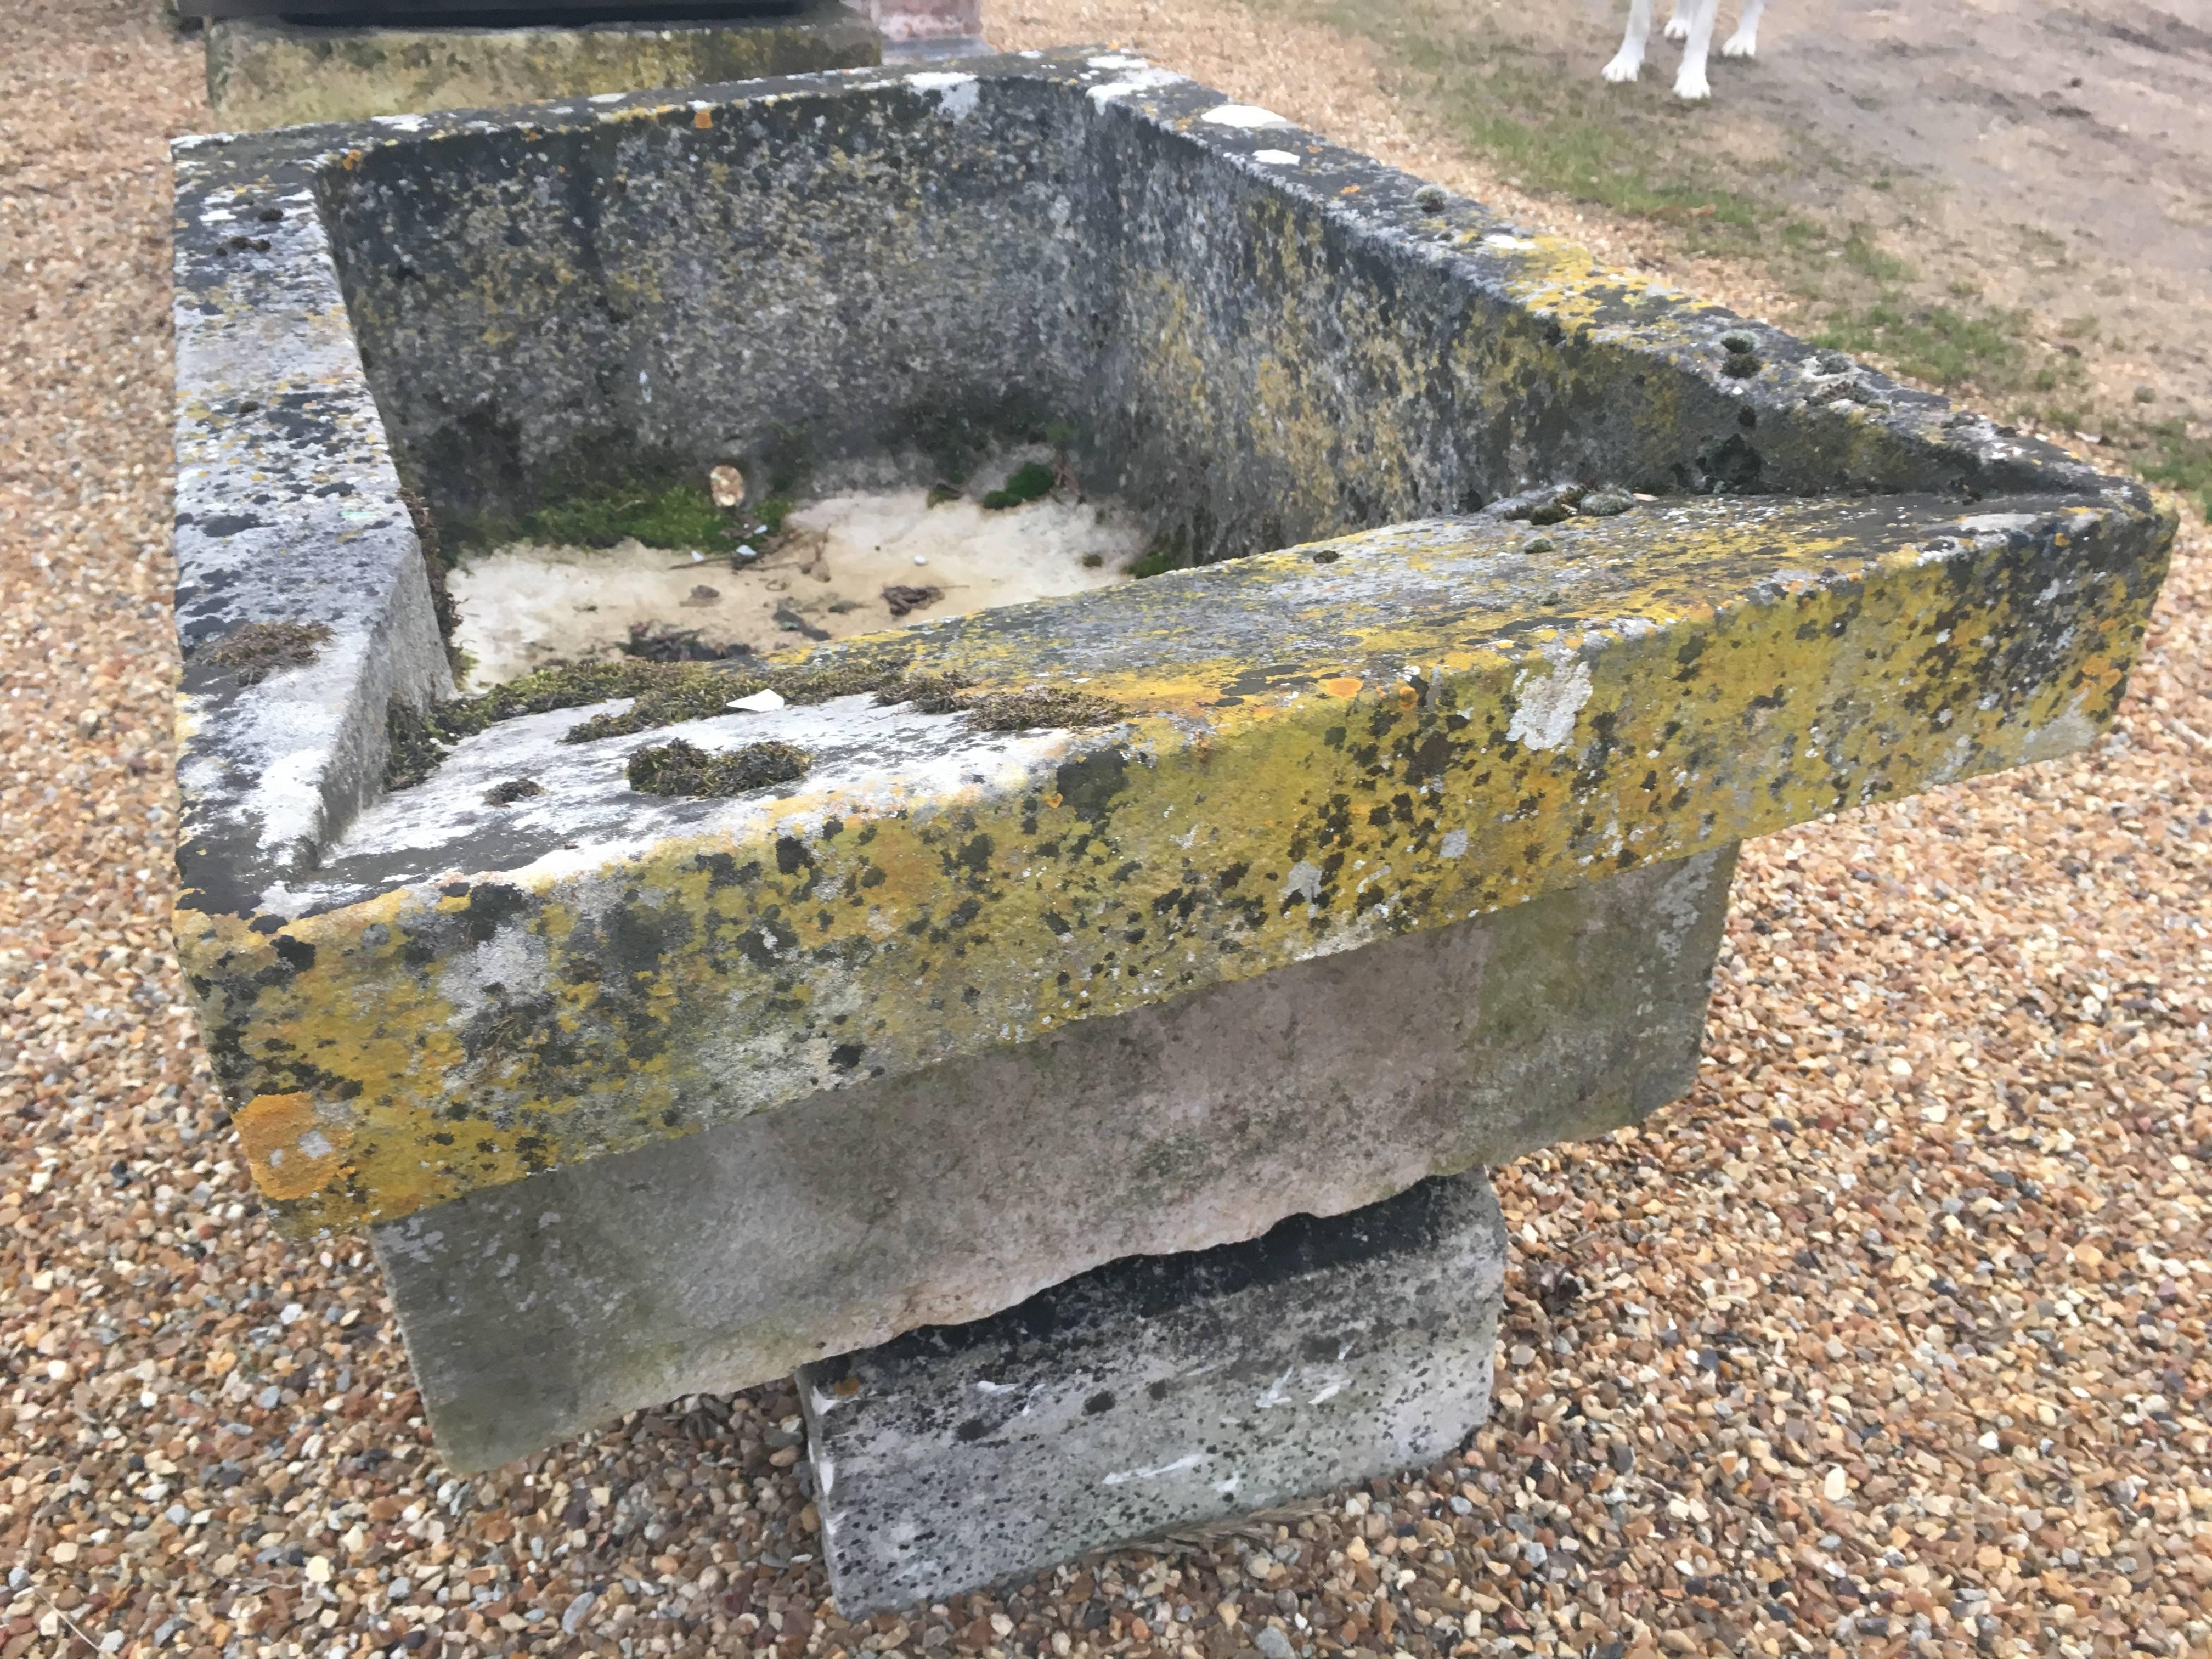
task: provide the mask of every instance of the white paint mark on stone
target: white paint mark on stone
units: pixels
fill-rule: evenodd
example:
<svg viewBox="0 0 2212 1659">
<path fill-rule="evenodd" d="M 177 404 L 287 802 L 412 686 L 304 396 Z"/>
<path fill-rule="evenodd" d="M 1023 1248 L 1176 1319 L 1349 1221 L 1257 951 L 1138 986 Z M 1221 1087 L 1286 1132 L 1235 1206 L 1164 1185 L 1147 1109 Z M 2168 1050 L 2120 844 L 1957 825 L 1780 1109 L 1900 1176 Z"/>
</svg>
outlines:
<svg viewBox="0 0 2212 1659">
<path fill-rule="evenodd" d="M 1091 88 L 1086 94 L 1097 105 L 1102 107 L 1113 100 L 1130 94 L 1158 89 L 1181 83 L 1185 77 L 1173 71 L 1148 68 L 1133 71 L 1121 78 Z"/>
<path fill-rule="evenodd" d="M 1455 859 L 1464 855 L 1468 844 L 1468 834 L 1465 829 L 1455 829 L 1448 832 L 1441 845 L 1440 851 L 1443 858 Z"/>
<path fill-rule="evenodd" d="M 1206 1461 L 1204 1452 L 1194 1452 L 1170 1462 L 1154 1467 L 1109 1473 L 1102 1478 L 1101 1484 L 1106 1486 L 1118 1486 L 1135 1480 L 1157 1478 L 1177 1473 L 1197 1467 Z"/>
<path fill-rule="evenodd" d="M 905 76 L 906 82 L 919 90 L 939 92 L 939 112 L 956 121 L 964 119 L 976 107 L 981 85 L 974 74 L 955 71 L 923 71 Z"/>
<path fill-rule="evenodd" d="M 1282 890 L 1284 896 L 1303 896 L 1310 902 L 1317 902 L 1322 881 L 1322 872 L 1317 866 L 1308 860 L 1302 860 L 1292 866 Z"/>
<path fill-rule="evenodd" d="M 1264 149 L 1255 152 L 1253 159 L 1260 163 L 1271 166 L 1297 167 L 1303 165 L 1303 158 L 1292 152 L 1273 149 Z"/>
<path fill-rule="evenodd" d="M 1507 736 L 1537 751 L 1562 748 L 1572 738 L 1577 715 L 1593 693 L 1589 667 L 1578 659 L 1554 659 L 1548 673 L 1533 680 L 1527 670 L 1516 678 L 1514 689 L 1517 704 Z"/>
<path fill-rule="evenodd" d="M 773 689 L 765 689 L 750 696 L 732 701 L 727 705 L 731 709 L 747 712 L 769 713 L 786 708 L 786 700 Z"/>
<path fill-rule="evenodd" d="M 1245 130 L 1291 125 L 1287 119 L 1261 106 L 1237 104 L 1225 104 L 1205 112 L 1200 118 L 1210 124 Z"/>
<path fill-rule="evenodd" d="M 1290 1403 L 1290 1397 L 1285 1389 L 1293 1373 L 1293 1370 L 1287 1370 L 1255 1399 L 1255 1407 L 1261 1410 L 1269 1409 Z"/>
<path fill-rule="evenodd" d="M 1333 1380 L 1311 1397 L 1308 1402 L 1310 1406 L 1321 1406 L 1340 1393 L 1346 1385 L 1345 1380 Z"/>
<path fill-rule="evenodd" d="M 260 822 L 260 846 L 264 851 L 295 848 L 317 839 L 323 825 L 323 807 L 319 787 L 330 760 L 331 750 L 320 744 L 307 744 L 279 755 L 270 763 L 246 801 L 246 814 Z M 304 676 L 306 670 L 291 670 L 284 677 Z"/>
<path fill-rule="evenodd" d="M 429 125 L 426 118 L 419 114 L 386 114 L 371 117 L 372 125 L 403 132 L 417 132 L 424 130 Z"/>
<path fill-rule="evenodd" d="M 1097 70 L 1121 70 L 1142 69 L 1148 66 L 1148 60 L 1139 57 L 1124 54 L 1107 54 L 1092 57 L 1086 60 L 1088 67 Z"/>
</svg>

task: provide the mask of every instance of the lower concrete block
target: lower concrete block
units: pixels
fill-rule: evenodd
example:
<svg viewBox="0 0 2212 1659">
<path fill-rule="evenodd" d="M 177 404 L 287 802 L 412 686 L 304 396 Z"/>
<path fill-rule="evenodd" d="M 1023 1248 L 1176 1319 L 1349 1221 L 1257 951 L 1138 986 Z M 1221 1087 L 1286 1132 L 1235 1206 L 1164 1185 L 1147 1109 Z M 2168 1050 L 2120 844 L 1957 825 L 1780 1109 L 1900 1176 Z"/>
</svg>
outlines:
<svg viewBox="0 0 2212 1659">
<path fill-rule="evenodd" d="M 846 1616 L 905 1607 L 1166 1530 L 1266 1509 L 1355 1480 L 1434 1462 L 1487 1417 L 1507 1242 L 1488 1180 L 1479 1172 L 1425 1182 L 1395 1198 L 1330 1219 L 1294 1216 L 1257 1240 L 1183 1255 L 1116 1261 L 981 1322 L 913 1332 L 886 1346 L 803 1368 L 799 1374 L 833 1595 Z"/>
<path fill-rule="evenodd" d="M 1389 1197 L 1429 1176 L 1497 1164 L 1556 1140 L 1606 1133 L 1680 1096 L 1693 1079 L 1735 852 L 1732 848 L 1607 878 L 1473 920 L 1293 966 L 921 1073 L 833 1091 L 690 1136 L 471 1194 L 372 1230 L 441 1454 L 459 1471 L 493 1466 L 622 1414 L 689 1393 L 732 1389 L 917 1328 L 981 1318 L 1115 1258 L 1182 1252 L 1257 1237 L 1289 1214 L 1338 1214 Z"/>
<path fill-rule="evenodd" d="M 661 88 L 678 88 L 874 64 L 882 61 L 882 38 L 874 21 L 835 0 L 809 0 L 792 14 L 696 21 L 456 27 L 294 22 L 271 18 L 232 18 L 209 24 L 205 46 L 208 92 L 216 116 L 228 129 L 247 130 L 384 115 L 480 107 Z"/>
</svg>

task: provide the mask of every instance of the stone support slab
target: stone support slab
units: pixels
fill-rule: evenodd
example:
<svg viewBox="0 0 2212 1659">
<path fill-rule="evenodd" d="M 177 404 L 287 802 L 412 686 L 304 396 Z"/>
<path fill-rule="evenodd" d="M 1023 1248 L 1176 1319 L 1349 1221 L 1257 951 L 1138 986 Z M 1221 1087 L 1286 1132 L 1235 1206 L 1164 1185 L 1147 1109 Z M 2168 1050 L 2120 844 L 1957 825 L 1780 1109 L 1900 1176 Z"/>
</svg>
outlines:
<svg viewBox="0 0 2212 1659">
<path fill-rule="evenodd" d="M 1556 1140 L 1609 1132 L 1677 1097 L 1692 1081 L 1735 848 L 1617 876 L 1488 916 L 1293 967 L 904 1078 L 880 1079 L 664 1144 L 470 1195 L 372 1230 L 442 1455 L 457 1470 L 489 1467 L 622 1414 L 689 1393 L 732 1389 L 925 1326 L 975 1320 L 1116 1257 L 1178 1253 L 1256 1237 L 1290 1214 L 1346 1212 L 1431 1176 L 1498 1164 Z"/>
<path fill-rule="evenodd" d="M 746 80 L 878 64 L 883 55 L 877 24 L 836 0 L 811 0 L 792 14 L 696 21 L 453 27 L 289 22 L 274 18 L 234 18 L 210 22 L 205 35 L 210 103 L 222 125 L 247 130 Z"/>
<path fill-rule="evenodd" d="M 980 1323 L 917 1331 L 891 1344 L 804 1368 L 799 1375 L 833 1594 L 845 1616 L 902 1608 L 1164 1531 L 1279 1505 L 1346 1482 L 1434 1462 L 1487 1417 L 1507 1240 L 1487 1178 L 1476 1172 L 1426 1182 L 1389 1200 L 1326 1220 L 1294 1216 L 1260 1239 L 1187 1255 L 1120 1260 Z"/>
</svg>

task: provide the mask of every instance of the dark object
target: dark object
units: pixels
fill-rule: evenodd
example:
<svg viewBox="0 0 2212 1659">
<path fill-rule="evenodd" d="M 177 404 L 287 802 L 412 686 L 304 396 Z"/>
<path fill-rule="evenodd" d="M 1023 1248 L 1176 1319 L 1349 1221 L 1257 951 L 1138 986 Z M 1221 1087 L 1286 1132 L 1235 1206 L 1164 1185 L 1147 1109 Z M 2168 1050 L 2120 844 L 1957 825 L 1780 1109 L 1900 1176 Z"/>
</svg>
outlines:
<svg viewBox="0 0 2212 1659">
<path fill-rule="evenodd" d="M 942 590 L 933 586 L 913 586 L 892 585 L 882 589 L 882 596 L 893 618 L 902 618 L 912 611 L 934 604 L 943 598 Z"/>
<path fill-rule="evenodd" d="M 507 805 L 544 793 L 544 788 L 532 779 L 520 778 L 506 781 L 484 791 L 483 799 L 488 805 Z"/>
<path fill-rule="evenodd" d="M 704 4 L 696 0 L 660 0 L 659 3 L 610 3 L 608 0 L 175 0 L 179 16 L 209 20 L 256 17 L 324 24 L 404 23 L 412 26 L 574 25 L 602 21 L 685 21 L 787 15 L 804 9 L 805 0 L 723 0 Z"/>
<path fill-rule="evenodd" d="M 679 739 L 636 750 L 629 758 L 626 774 L 632 788 L 644 793 L 690 796 L 730 796 L 751 789 L 802 779 L 811 767 L 812 756 L 793 745 L 770 740 L 713 755 Z"/>
<path fill-rule="evenodd" d="M 658 662 L 719 661 L 750 654 L 750 647 L 741 643 L 718 646 L 701 640 L 701 630 L 677 629 L 653 623 L 631 623 L 629 638 L 622 648 L 626 655 Z"/>
</svg>

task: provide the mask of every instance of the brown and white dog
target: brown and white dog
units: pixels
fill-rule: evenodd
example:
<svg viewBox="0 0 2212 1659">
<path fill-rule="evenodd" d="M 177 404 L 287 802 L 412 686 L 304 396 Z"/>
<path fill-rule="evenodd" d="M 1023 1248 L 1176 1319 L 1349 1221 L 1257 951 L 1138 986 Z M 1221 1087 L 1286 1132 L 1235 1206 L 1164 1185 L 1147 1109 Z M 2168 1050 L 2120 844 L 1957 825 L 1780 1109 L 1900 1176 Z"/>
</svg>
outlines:
<svg viewBox="0 0 2212 1659">
<path fill-rule="evenodd" d="M 1674 86 L 1675 95 L 1686 100 L 1704 100 L 1712 95 L 1705 69 L 1719 0 L 1675 0 L 1674 12 L 1664 32 L 1669 40 L 1687 41 Z M 1629 21 L 1620 49 L 1602 71 L 1605 80 L 1613 82 L 1632 82 L 1638 77 L 1652 21 L 1653 0 L 1631 0 Z M 1724 58 L 1750 58 L 1756 54 L 1756 26 L 1767 0 L 1745 0 L 1738 27 L 1720 48 Z"/>
</svg>

